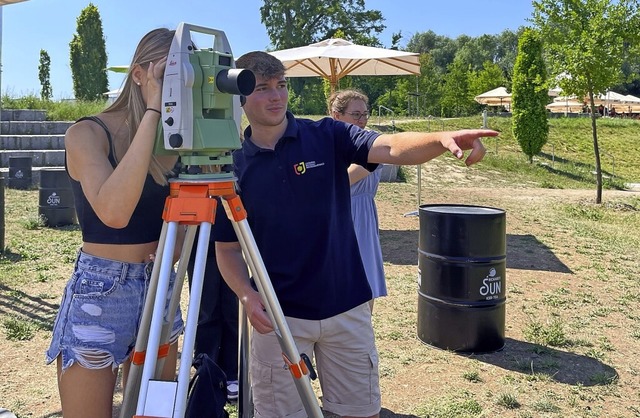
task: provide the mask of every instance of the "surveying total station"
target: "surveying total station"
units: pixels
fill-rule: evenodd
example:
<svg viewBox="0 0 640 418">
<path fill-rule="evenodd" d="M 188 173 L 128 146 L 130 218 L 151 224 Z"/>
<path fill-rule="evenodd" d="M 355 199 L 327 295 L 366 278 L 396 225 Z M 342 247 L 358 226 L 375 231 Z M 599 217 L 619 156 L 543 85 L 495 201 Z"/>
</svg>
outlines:
<svg viewBox="0 0 640 418">
<path fill-rule="evenodd" d="M 251 94 L 255 86 L 255 77 L 251 71 L 236 69 L 230 46 L 223 31 L 183 23 L 179 23 L 169 51 L 163 82 L 161 118 L 154 150 L 155 155 L 179 155 L 182 166 L 177 177 L 169 180 L 170 190 L 163 212 L 163 225 L 137 339 L 120 414 L 120 418 L 183 418 L 186 411 L 196 331 L 210 235 L 217 208 L 217 198 L 221 198 L 232 223 L 245 257 L 281 346 L 284 362 L 289 369 L 308 416 L 315 418 L 323 417 L 310 381 L 315 374 L 308 357 L 298 352 L 246 218 L 246 212 L 236 191 L 236 179 L 229 168 L 232 163 L 232 151 L 241 147 L 240 138 L 241 97 Z M 171 324 L 163 318 L 173 318 L 178 308 L 188 262 L 198 228 L 199 232 L 179 369 L 176 380 L 164 381 L 159 378 L 167 351 Z M 254 415 L 251 406 L 250 385 L 247 371 L 249 326 L 240 304 L 240 395 L 238 405 L 238 418 L 249 418 Z M 165 305 L 169 295 L 174 252 L 180 225 L 186 230 L 168 310 L 165 317 Z M 191 32 L 214 36 L 213 48 L 198 49 L 191 40 Z"/>
</svg>

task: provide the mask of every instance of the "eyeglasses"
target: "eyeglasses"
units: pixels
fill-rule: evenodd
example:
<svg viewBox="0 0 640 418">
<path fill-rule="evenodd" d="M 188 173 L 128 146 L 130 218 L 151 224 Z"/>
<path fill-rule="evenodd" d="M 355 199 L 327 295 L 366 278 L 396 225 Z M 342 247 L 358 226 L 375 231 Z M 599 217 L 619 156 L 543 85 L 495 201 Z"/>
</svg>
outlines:
<svg viewBox="0 0 640 418">
<path fill-rule="evenodd" d="M 365 113 L 357 112 L 345 112 L 345 114 L 347 114 L 351 116 L 354 120 L 358 121 L 363 118 L 368 119 L 370 116 L 369 112 L 363 112 Z"/>
</svg>

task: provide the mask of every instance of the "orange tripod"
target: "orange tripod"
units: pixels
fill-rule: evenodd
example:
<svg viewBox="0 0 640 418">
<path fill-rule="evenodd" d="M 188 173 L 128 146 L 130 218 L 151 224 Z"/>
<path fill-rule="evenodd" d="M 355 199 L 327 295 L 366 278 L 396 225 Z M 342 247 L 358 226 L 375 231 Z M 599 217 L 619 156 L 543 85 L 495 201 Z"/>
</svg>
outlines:
<svg viewBox="0 0 640 418">
<path fill-rule="evenodd" d="M 309 381 L 315 374 L 307 356 L 298 352 L 280 306 L 246 218 L 246 212 L 239 197 L 235 191 L 235 179 L 213 175 L 199 175 L 193 180 L 178 179 L 170 181 L 170 195 L 166 200 L 163 216 L 164 222 L 139 331 L 128 378 L 120 418 L 181 418 L 185 415 L 194 345 L 211 228 L 214 223 L 217 204 L 215 197 L 221 197 L 227 208 L 227 214 L 233 218 L 233 226 L 244 254 L 245 260 L 253 276 L 283 351 L 283 358 L 291 373 L 308 416 L 314 418 L 324 417 Z M 181 359 L 177 379 L 173 381 L 163 381 L 158 379 L 167 352 L 172 322 L 179 305 L 181 292 L 188 261 L 198 226 L 200 228 L 184 333 Z M 249 380 L 247 371 L 248 351 L 248 326 L 245 317 L 241 311 L 240 356 L 240 385 L 239 418 L 251 418 L 254 412 L 248 408 L 251 401 Z M 167 314 L 165 316 L 165 306 L 169 290 L 179 225 L 186 226 L 186 233 Z M 146 356 L 147 351 L 158 355 Z"/>
</svg>

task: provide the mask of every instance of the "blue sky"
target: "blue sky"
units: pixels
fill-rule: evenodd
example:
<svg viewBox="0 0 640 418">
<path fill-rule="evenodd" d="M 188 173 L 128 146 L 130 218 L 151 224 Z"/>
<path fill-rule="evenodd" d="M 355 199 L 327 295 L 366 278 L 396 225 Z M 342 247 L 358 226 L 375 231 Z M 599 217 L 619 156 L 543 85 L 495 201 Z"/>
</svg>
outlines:
<svg viewBox="0 0 640 418">
<path fill-rule="evenodd" d="M 270 43 L 264 27 L 261 23 L 259 10 L 263 0 L 233 0 L 229 1 L 209 0 L 93 0 L 101 15 L 106 43 L 109 65 L 125 65 L 129 63 L 136 44 L 145 33 L 156 27 L 175 28 L 180 21 L 224 31 L 236 56 L 252 50 L 266 49 Z M 2 61 L 1 92 L 14 96 L 30 94 L 39 95 L 38 67 L 40 50 L 45 49 L 51 58 L 51 83 L 55 99 L 73 98 L 71 75 L 69 64 L 69 44 L 76 29 L 76 20 L 82 9 L 89 5 L 89 0 L 30 0 L 2 7 Z M 432 30 L 436 33 L 454 38 L 462 34 L 473 36 L 499 33 L 506 29 L 514 30 L 526 24 L 533 10 L 530 0 L 454 0 L 450 1 L 420 0 L 366 0 L 366 8 L 382 11 L 387 28 L 379 38 L 385 46 L 389 46 L 392 34 L 401 30 L 403 35 L 402 46 L 415 34 Z M 123 76 L 110 72 L 109 87 L 114 90 L 119 87 Z"/>
</svg>

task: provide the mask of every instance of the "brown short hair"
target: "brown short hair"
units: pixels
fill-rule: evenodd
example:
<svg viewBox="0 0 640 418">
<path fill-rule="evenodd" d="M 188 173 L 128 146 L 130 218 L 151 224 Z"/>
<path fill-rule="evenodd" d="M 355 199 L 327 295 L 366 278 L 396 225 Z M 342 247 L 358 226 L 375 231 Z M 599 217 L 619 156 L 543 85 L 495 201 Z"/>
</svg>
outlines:
<svg viewBox="0 0 640 418">
<path fill-rule="evenodd" d="M 330 115 L 334 112 L 344 114 L 350 102 L 355 99 L 362 100 L 368 108 L 369 101 L 367 96 L 363 93 L 357 90 L 351 89 L 349 90 L 343 90 L 333 93 L 328 100 L 328 111 Z"/>
<path fill-rule="evenodd" d="M 254 52 L 249 52 L 243 55 L 236 60 L 236 67 L 242 69 L 247 69 L 252 71 L 257 76 L 261 76 L 262 78 L 269 79 L 278 78 L 284 76 L 285 72 L 285 67 L 279 59 L 263 51 L 252 51 Z"/>
</svg>

